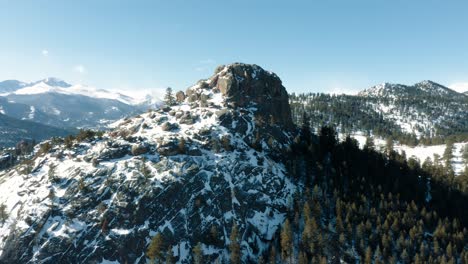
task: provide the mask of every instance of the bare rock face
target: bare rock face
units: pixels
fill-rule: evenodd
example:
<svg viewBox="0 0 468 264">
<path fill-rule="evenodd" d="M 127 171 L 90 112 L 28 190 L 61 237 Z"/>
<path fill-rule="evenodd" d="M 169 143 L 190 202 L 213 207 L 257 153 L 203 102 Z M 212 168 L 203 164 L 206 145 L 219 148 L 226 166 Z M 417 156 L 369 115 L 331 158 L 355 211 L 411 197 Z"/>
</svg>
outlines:
<svg viewBox="0 0 468 264">
<path fill-rule="evenodd" d="M 147 153 L 149 150 L 148 146 L 145 144 L 137 144 L 132 146 L 131 151 L 132 155 L 135 156 L 141 155 Z"/>
<path fill-rule="evenodd" d="M 257 107 L 257 115 L 261 116 L 265 121 L 277 123 L 286 128 L 291 128 L 293 125 L 287 92 L 280 79 L 277 75 L 271 72 L 267 71 L 256 65 L 252 64 L 235 63 L 233 64 L 220 66 L 215 70 L 215 74 L 205 83 L 212 89 L 217 89 L 226 97 L 228 102 L 234 107 Z"/>
<path fill-rule="evenodd" d="M 178 91 L 176 94 L 176 99 L 178 102 L 182 102 L 184 101 L 186 97 L 184 92 L 182 91 Z"/>
</svg>

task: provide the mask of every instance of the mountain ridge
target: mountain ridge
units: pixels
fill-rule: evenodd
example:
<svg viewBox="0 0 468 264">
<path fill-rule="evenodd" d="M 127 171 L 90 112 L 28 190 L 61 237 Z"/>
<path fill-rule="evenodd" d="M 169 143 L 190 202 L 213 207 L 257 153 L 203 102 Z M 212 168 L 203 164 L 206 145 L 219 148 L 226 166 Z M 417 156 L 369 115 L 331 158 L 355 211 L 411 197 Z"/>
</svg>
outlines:
<svg viewBox="0 0 468 264">
<path fill-rule="evenodd" d="M 27 84 L 16 81 L 10 82 L 3 82 L 4 93 L 0 93 L 0 113 L 22 120 L 28 120 L 51 126 L 69 128 L 81 128 L 106 129 L 109 124 L 121 118 L 144 112 L 149 108 L 154 108 L 160 106 L 160 101 L 148 96 L 140 98 L 134 96 L 130 96 L 117 92 L 100 89 L 84 85 L 71 85 L 57 78 L 48 78 Z"/>
<path fill-rule="evenodd" d="M 445 253 L 433 252 L 431 248 L 448 248 L 451 263 L 465 257 L 467 214 L 459 208 L 468 203 L 468 198 L 444 186 L 417 163 L 408 163 L 398 154 L 391 151 L 384 155 L 375 151 L 369 142 L 363 151 L 350 136 L 340 143 L 333 129 L 324 127 L 314 136 L 306 125 L 289 127 L 291 116 L 271 118 L 275 113 L 272 102 L 280 107 L 290 99 L 285 89 L 274 75 L 254 65 L 236 63 L 222 66 L 213 75 L 171 98 L 168 93 L 167 106 L 116 122 L 116 128 L 101 135 L 87 131 L 75 137 L 43 142 L 35 148 L 32 159 L 0 173 L 0 261 L 7 263 L 145 263 L 150 262 L 191 263 L 245 263 L 312 262 L 355 263 L 364 260 L 408 262 L 412 259 L 439 263 L 446 260 Z M 447 196 L 453 206 L 447 207 Z"/>
<path fill-rule="evenodd" d="M 49 151 L 37 156 L 31 163 L 30 173 L 23 175 L 22 164 L 8 176 L 0 174 L 5 181 L 0 184 L 12 191 L 0 195 L 0 201 L 7 206 L 10 217 L 0 229 L 1 261 L 10 262 L 63 261 L 73 263 L 77 261 L 94 262 L 117 260 L 123 262 L 146 263 L 145 253 L 149 238 L 159 233 L 171 240 L 169 251 L 183 262 L 191 261 L 191 251 L 201 237 L 211 237 L 213 244 L 205 257 L 211 261 L 228 258 L 225 246 L 230 240 L 226 226 L 236 225 L 242 235 L 244 259 L 254 260 L 266 252 L 266 245 L 280 228 L 296 187 L 287 176 L 281 153 L 286 151 L 293 138 L 287 127 L 291 119 L 286 117 L 284 127 L 281 120 L 264 120 L 275 112 L 264 99 L 272 96 L 281 104 L 288 100 L 285 89 L 274 76 L 262 69 L 243 64 L 227 65 L 213 77 L 188 88 L 177 104 L 120 121 L 113 130 L 105 134 L 102 139 L 90 138 L 83 141 L 74 141 L 70 149 L 61 144 L 50 146 Z M 227 74 L 257 69 L 258 76 L 242 79 L 248 75 Z M 236 97 L 239 91 L 248 91 L 250 95 L 246 101 Z M 35 193 L 27 196 L 20 195 L 23 191 Z M 19 178 L 25 178 L 21 186 L 17 185 Z M 68 252 L 51 255 L 51 252 Z M 27 220 L 30 215 L 34 221 Z"/>
<path fill-rule="evenodd" d="M 468 140 L 468 97 L 449 88 L 431 81 L 424 81 L 411 85 L 383 83 L 364 90 L 355 95 L 330 95 L 317 93 L 299 94 L 292 94 L 290 101 L 292 105 L 294 119 L 296 124 L 300 123 L 304 112 L 310 116 L 312 125 L 317 129 L 324 125 L 329 125 L 337 127 L 341 133 L 363 133 L 387 138 L 392 137 L 405 144 L 414 145 L 420 142 L 427 144 L 439 144 L 444 143 L 444 139 Z"/>
<path fill-rule="evenodd" d="M 394 92 L 398 93 L 402 93 L 413 96 L 418 96 L 422 94 L 432 96 L 456 96 L 462 94 L 458 92 L 445 86 L 430 80 L 423 80 L 423 81 L 416 83 L 412 85 L 407 85 L 395 83 L 390 83 L 386 82 L 361 91 L 357 95 L 361 96 L 384 97 L 391 97 Z"/>
</svg>

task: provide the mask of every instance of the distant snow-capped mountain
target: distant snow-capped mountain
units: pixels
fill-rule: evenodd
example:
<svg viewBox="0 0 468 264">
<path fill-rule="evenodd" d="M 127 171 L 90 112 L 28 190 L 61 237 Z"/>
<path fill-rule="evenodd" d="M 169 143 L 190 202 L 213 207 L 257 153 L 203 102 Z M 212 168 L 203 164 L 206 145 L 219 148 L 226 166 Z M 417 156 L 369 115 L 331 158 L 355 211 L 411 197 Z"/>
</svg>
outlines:
<svg viewBox="0 0 468 264">
<path fill-rule="evenodd" d="M 17 80 L 7 80 L 0 82 L 0 94 L 8 93 L 13 92 L 26 86 L 27 86 L 27 83 L 21 82 Z"/>
<path fill-rule="evenodd" d="M 0 95 L 7 96 L 12 94 L 21 95 L 25 95 L 49 93 L 55 93 L 71 95 L 79 95 L 97 98 L 117 100 L 125 104 L 134 105 L 142 103 L 146 101 L 148 95 L 136 94 L 136 96 L 130 96 L 121 92 L 96 88 L 91 86 L 80 84 L 72 85 L 62 80 L 55 78 L 47 78 L 45 79 L 30 83 L 25 83 L 13 80 L 14 81 L 5 81 L 0 83 Z"/>
<path fill-rule="evenodd" d="M 407 85 L 399 84 L 385 83 L 377 85 L 358 93 L 359 96 L 376 97 L 387 97 L 392 98 L 410 96 L 426 95 L 431 96 L 459 96 L 459 93 L 449 88 L 442 85 L 428 80 L 426 80 L 415 84 L 411 86 Z"/>
<path fill-rule="evenodd" d="M 104 128 L 110 123 L 118 119 L 131 115 L 137 114 L 159 105 L 160 101 L 152 96 L 145 94 L 138 94 L 131 96 L 121 92 L 102 89 L 80 84 L 72 85 L 62 80 L 55 78 L 47 78 L 42 80 L 30 83 L 26 83 L 17 81 L 7 81 L 0 83 L 0 113 L 19 119 L 34 121 L 49 125 L 61 127 L 100 128 Z"/>
<path fill-rule="evenodd" d="M 303 111 L 311 117 L 311 124 L 317 128 L 323 125 L 334 125 L 343 133 L 365 132 L 385 137 L 393 137 L 410 144 L 414 144 L 420 139 L 424 137 L 428 143 L 434 140 L 440 141 L 449 136 L 456 137 L 457 139 L 468 138 L 468 97 L 445 86 L 431 81 L 423 81 L 413 85 L 409 85 L 385 83 L 374 86 L 359 93 L 355 96 L 347 95 L 305 94 L 291 95 L 292 108 L 296 122 L 301 122 Z"/>
</svg>

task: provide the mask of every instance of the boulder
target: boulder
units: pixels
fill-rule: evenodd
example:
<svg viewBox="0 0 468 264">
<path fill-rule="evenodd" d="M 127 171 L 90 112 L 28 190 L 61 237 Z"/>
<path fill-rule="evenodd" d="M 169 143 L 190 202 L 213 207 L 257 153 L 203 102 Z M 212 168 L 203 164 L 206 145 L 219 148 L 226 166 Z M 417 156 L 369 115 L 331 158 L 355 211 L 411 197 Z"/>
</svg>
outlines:
<svg viewBox="0 0 468 264">
<path fill-rule="evenodd" d="M 171 141 L 166 143 L 158 147 L 157 151 L 160 155 L 167 156 L 171 156 L 176 155 L 180 153 L 180 150 L 177 142 L 175 141 Z"/>
<path fill-rule="evenodd" d="M 184 92 L 182 91 L 180 91 L 176 93 L 176 99 L 178 102 L 182 102 L 184 101 L 186 97 Z"/>
<path fill-rule="evenodd" d="M 161 127 L 162 130 L 165 131 L 171 131 L 179 128 L 179 126 L 177 124 L 168 122 L 165 122 Z"/>
<path fill-rule="evenodd" d="M 257 110 L 256 114 L 265 120 L 270 120 L 274 119 L 275 123 L 279 124 L 286 128 L 292 128 L 293 124 L 289 102 L 288 94 L 280 79 L 276 74 L 266 71 L 257 65 L 253 65 L 240 63 L 236 63 L 228 65 L 217 67 L 214 75 L 209 83 L 212 89 L 218 89 L 226 98 L 230 107 L 248 107 L 255 106 Z"/>
<path fill-rule="evenodd" d="M 185 124 L 189 125 L 194 124 L 196 120 L 199 117 L 193 115 L 189 112 L 185 112 L 180 118 L 179 123 L 181 124 Z"/>
<path fill-rule="evenodd" d="M 202 151 L 200 149 L 196 148 L 191 148 L 189 149 L 187 154 L 191 156 L 200 156 L 202 155 Z"/>
<path fill-rule="evenodd" d="M 132 146 L 131 151 L 132 155 L 135 156 L 141 155 L 146 153 L 149 152 L 149 147 L 145 144 L 139 143 L 141 144 L 136 144 Z"/>
<path fill-rule="evenodd" d="M 101 160 L 108 160 L 121 158 L 130 153 L 129 148 L 128 146 L 119 146 L 117 147 L 110 147 L 106 148 L 100 153 L 98 158 Z M 132 151 L 133 153 L 133 148 Z"/>
</svg>

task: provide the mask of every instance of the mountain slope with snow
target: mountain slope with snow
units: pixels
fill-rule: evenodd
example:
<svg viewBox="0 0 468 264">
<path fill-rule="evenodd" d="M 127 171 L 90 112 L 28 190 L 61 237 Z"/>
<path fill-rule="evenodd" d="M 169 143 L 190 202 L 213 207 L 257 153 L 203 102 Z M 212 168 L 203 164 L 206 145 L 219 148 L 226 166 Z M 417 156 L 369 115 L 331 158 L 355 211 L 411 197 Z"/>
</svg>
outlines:
<svg viewBox="0 0 468 264">
<path fill-rule="evenodd" d="M 133 105 L 139 104 L 144 102 L 145 98 L 134 98 L 123 94 L 118 92 L 114 92 L 78 84 L 79 85 L 59 86 L 51 85 L 50 82 L 42 82 L 42 81 L 30 86 L 24 87 L 13 92 L 7 95 L 31 95 L 49 93 L 54 93 L 68 95 L 79 95 L 89 97 L 107 99 L 116 100 L 126 104 Z"/>
<path fill-rule="evenodd" d="M 295 121 L 299 123 L 304 111 L 310 116 L 312 125 L 319 126 L 326 124 L 337 126 L 340 131 L 344 133 L 365 132 L 384 137 L 392 137 L 409 144 L 416 144 L 420 139 L 423 143 L 440 142 L 449 137 L 453 137 L 457 140 L 468 139 L 468 97 L 467 97 L 444 86 L 430 81 L 424 81 L 411 86 L 386 83 L 372 87 L 361 92 L 357 96 L 345 95 L 307 94 L 291 95 L 291 100 Z"/>
<path fill-rule="evenodd" d="M 0 94 L 10 93 L 27 86 L 27 84 L 16 80 L 8 80 L 0 82 Z"/>
<path fill-rule="evenodd" d="M 1 261 L 18 261 L 24 263 L 47 262 L 68 262 L 104 263 L 108 261 L 147 263 L 145 253 L 150 238 L 160 232 L 167 238 L 171 253 L 184 263 L 191 260 L 191 251 L 199 239 L 210 236 L 214 243 L 205 249 L 206 259 L 227 259 L 225 245 L 229 243 L 229 227 L 236 222 L 242 235 L 242 251 L 245 260 L 255 260 L 267 249 L 266 245 L 279 229 L 286 216 L 284 212 L 290 207 L 296 187 L 286 175 L 286 169 L 279 159 L 291 141 L 288 125 L 292 124 L 290 116 L 285 115 L 285 124 L 260 121 L 260 117 L 269 117 L 271 106 L 267 99 L 287 105 L 287 93 L 278 78 L 256 66 L 236 64 L 223 67 L 212 78 L 201 82 L 187 90 L 187 98 L 181 104 L 120 121 L 115 129 L 105 134 L 103 138 L 74 143 L 69 150 L 65 145 L 55 145 L 49 152 L 37 155 L 31 163 L 0 174 L 0 189 L 9 191 L 0 192 L 0 203 L 6 205 L 9 217 L 0 228 Z M 235 97 L 241 91 L 245 94 L 251 93 L 251 97 Z M 264 91 L 258 92 L 248 87 L 258 87 Z"/>
<path fill-rule="evenodd" d="M 444 163 L 443 158 L 442 158 L 446 148 L 445 144 L 436 145 L 428 146 L 421 145 L 415 146 L 410 146 L 402 144 L 396 144 L 393 149 L 400 154 L 404 154 L 407 158 L 414 158 L 418 160 L 421 164 L 429 158 L 433 162 L 437 156 L 438 160 L 435 161 L 439 163 Z M 463 173 L 465 169 L 465 162 L 462 155 L 462 150 L 466 147 L 468 147 L 468 142 L 459 142 L 454 144 L 454 148 L 452 152 L 453 158 L 451 161 L 451 164 L 456 175 L 459 175 Z M 386 144 L 386 140 L 379 138 L 374 139 L 375 146 L 380 152 L 385 152 Z M 351 137 L 355 139 L 359 142 L 360 149 L 364 147 L 366 140 L 366 136 L 359 134 L 355 134 Z"/>
<path fill-rule="evenodd" d="M 129 116 L 144 112 L 149 108 L 155 108 L 161 103 L 149 96 L 129 96 L 119 92 L 112 91 L 81 85 L 72 85 L 56 78 L 48 78 L 40 81 L 27 84 L 18 82 L 16 86 L 12 86 L 4 91 L 0 97 L 0 112 L 15 118 L 33 121 L 53 126 L 62 127 L 71 127 L 103 129 L 116 120 Z M 17 82 L 8 82 L 12 85 Z"/>
<path fill-rule="evenodd" d="M 362 149 L 351 139 L 339 144 L 332 129 L 323 128 L 318 136 L 311 134 L 309 129 L 294 127 L 286 90 L 277 76 L 255 65 L 237 63 L 218 67 L 213 76 L 178 94 L 179 101 L 169 106 L 117 121 L 114 129 L 104 134 L 83 132 L 74 139 L 47 141 L 36 147 L 32 159 L 0 173 L 0 263 L 147 263 L 155 257 L 157 263 L 193 263 L 197 258 L 202 263 L 297 263 L 356 263 L 375 256 L 376 262 L 391 260 L 402 264 L 414 260 L 444 262 L 446 255 L 428 250 L 435 247 L 449 248 L 451 263 L 468 257 L 462 246 L 467 243 L 466 228 L 468 216 L 458 209 L 468 202 L 468 198 L 455 193 L 425 171 L 413 169 L 399 159 L 389 159 L 377 152 Z M 446 207 L 449 202 L 454 208 Z"/>
</svg>

